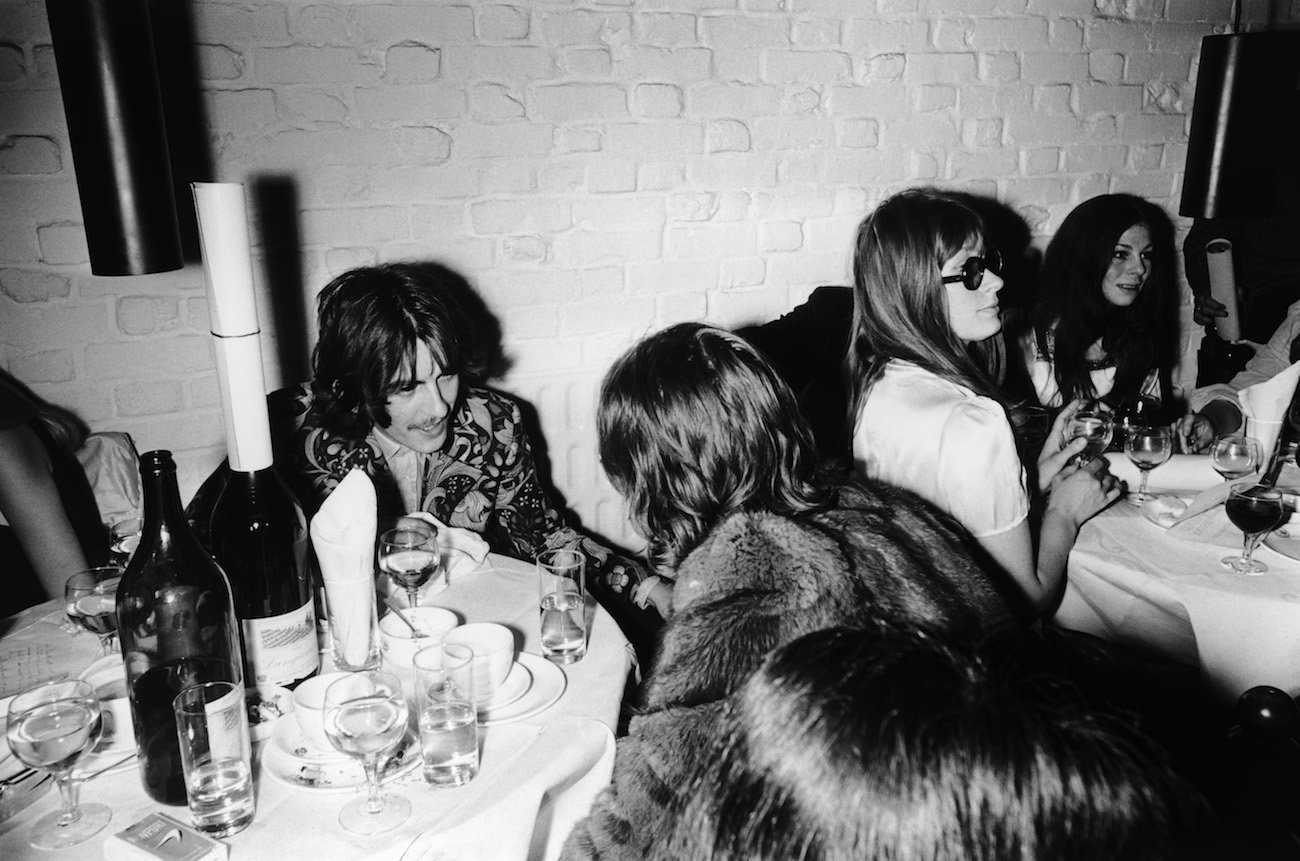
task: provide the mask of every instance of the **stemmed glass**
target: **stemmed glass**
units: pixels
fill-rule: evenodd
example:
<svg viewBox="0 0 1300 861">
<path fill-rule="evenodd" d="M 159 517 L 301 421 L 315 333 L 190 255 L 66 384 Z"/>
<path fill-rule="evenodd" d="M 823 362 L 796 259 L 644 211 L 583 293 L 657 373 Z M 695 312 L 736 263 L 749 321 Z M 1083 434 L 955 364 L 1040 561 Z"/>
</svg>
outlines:
<svg viewBox="0 0 1300 861">
<path fill-rule="evenodd" d="M 1096 400 L 1090 400 L 1083 403 L 1070 422 L 1066 432 L 1067 443 L 1081 437 L 1088 439 L 1086 448 L 1072 458 L 1071 463 L 1076 466 L 1082 466 L 1105 451 L 1110 442 L 1113 432 L 1113 422 L 1111 414 L 1103 402 Z"/>
<path fill-rule="evenodd" d="M 1229 520 L 1243 532 L 1244 539 L 1242 555 L 1224 557 L 1220 562 L 1238 573 L 1249 574 L 1259 574 L 1269 570 L 1267 565 L 1252 558 L 1252 554 L 1260 539 L 1282 521 L 1284 514 L 1281 492 L 1273 487 L 1246 482 L 1232 486 L 1225 508 Z"/>
<path fill-rule="evenodd" d="M 406 589 L 409 607 L 417 607 L 419 589 L 432 578 L 439 566 L 440 554 L 436 541 L 436 532 L 432 526 L 419 523 L 388 530 L 382 534 L 379 547 L 379 566 L 397 585 Z"/>
<path fill-rule="evenodd" d="M 326 689 L 324 700 L 324 729 L 332 745 L 342 752 L 360 760 L 365 771 L 369 790 L 366 797 L 353 800 L 340 811 L 339 821 L 344 829 L 355 834 L 370 835 L 388 832 L 404 823 L 410 816 L 411 806 L 406 797 L 382 794 L 380 783 L 380 764 L 401 742 L 408 730 L 408 705 L 398 679 L 391 674 L 380 671 L 363 671 L 341 678 Z"/>
<path fill-rule="evenodd" d="M 65 606 L 67 616 L 82 627 L 98 636 L 101 644 L 101 654 L 105 656 L 117 654 L 117 642 L 116 592 L 122 576 L 122 569 L 115 566 L 104 566 L 81 571 L 69 577 L 65 584 Z"/>
<path fill-rule="evenodd" d="M 1150 471 L 1168 461 L 1172 453 L 1172 436 L 1169 426 L 1144 427 L 1135 425 L 1127 430 L 1125 441 L 1125 451 L 1129 458 L 1141 472 L 1141 480 L 1139 492 L 1132 500 L 1136 505 L 1147 501 L 1147 487 Z"/>
<path fill-rule="evenodd" d="M 1228 435 L 1216 439 L 1211 450 L 1212 467 L 1227 480 L 1240 479 L 1262 467 L 1262 452 L 1258 441 L 1250 437 L 1241 435 Z"/>
<path fill-rule="evenodd" d="M 9 704 L 6 734 L 9 746 L 17 758 L 30 767 L 52 772 L 62 800 L 61 810 L 48 814 L 36 821 L 31 832 L 30 842 L 35 848 L 56 849 L 79 844 L 101 831 L 113 816 L 109 807 L 96 803 L 78 804 L 79 783 L 72 773 L 73 766 L 99 742 L 102 729 L 101 709 L 92 686 L 84 681 L 58 681 L 39 685 L 17 695 Z"/>
<path fill-rule="evenodd" d="M 1124 401 L 1117 412 L 1116 419 L 1119 441 L 1119 447 L 1123 447 L 1130 431 L 1140 427 L 1153 427 L 1159 424 L 1157 414 L 1160 409 L 1160 402 L 1151 396 L 1140 396 Z"/>
</svg>

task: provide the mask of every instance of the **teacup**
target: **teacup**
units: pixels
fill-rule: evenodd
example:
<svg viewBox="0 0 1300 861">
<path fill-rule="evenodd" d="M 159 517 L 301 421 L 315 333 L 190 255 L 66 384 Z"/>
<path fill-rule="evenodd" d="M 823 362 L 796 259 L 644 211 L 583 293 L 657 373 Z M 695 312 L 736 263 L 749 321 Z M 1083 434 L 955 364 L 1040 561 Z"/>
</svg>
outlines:
<svg viewBox="0 0 1300 861">
<path fill-rule="evenodd" d="M 305 741 L 311 747 L 319 751 L 331 751 L 335 750 L 324 730 L 324 699 L 326 690 L 330 684 L 350 674 L 343 672 L 332 672 L 315 676 L 300 683 L 293 693 L 293 714 L 297 720 Z"/>
<path fill-rule="evenodd" d="M 414 654 L 422 648 L 439 643 L 445 634 L 457 626 L 460 620 L 452 611 L 436 607 L 416 607 L 402 610 L 405 614 L 425 636 L 416 636 L 395 612 L 390 612 L 380 619 L 379 626 L 385 649 L 385 662 L 398 669 L 407 670 L 411 669 Z"/>
<path fill-rule="evenodd" d="M 455 627 L 443 637 L 442 643 L 456 643 L 469 647 L 473 652 L 475 700 L 480 706 L 490 700 L 509 674 L 514 661 L 515 641 L 513 632 L 505 626 L 493 623 L 472 623 Z"/>
</svg>

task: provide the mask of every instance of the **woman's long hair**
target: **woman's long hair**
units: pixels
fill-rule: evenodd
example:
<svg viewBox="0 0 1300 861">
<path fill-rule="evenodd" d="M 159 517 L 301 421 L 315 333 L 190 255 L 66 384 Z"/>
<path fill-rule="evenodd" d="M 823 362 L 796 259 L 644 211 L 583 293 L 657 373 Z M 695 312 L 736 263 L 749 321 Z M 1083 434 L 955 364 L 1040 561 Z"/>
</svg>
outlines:
<svg viewBox="0 0 1300 861">
<path fill-rule="evenodd" d="M 869 390 L 891 359 L 905 360 L 1007 407 L 998 386 L 1004 367 L 1005 351 L 1000 334 L 970 346 L 956 336 L 949 320 L 941 268 L 967 245 L 984 240 L 985 230 L 981 217 L 958 197 L 933 189 L 911 189 L 891 196 L 860 224 L 857 236 L 854 264 L 854 325 L 846 359 L 853 400 L 849 421 L 855 421 Z"/>
<path fill-rule="evenodd" d="M 1109 194 L 1095 197 L 1073 208 L 1047 246 L 1032 315 L 1039 352 L 1053 358 L 1056 381 L 1064 403 L 1076 397 L 1095 397 L 1086 354 L 1099 338 L 1106 354 L 1117 366 L 1112 398 L 1118 401 L 1137 394 L 1150 371 L 1156 367 L 1164 380 L 1176 359 L 1176 324 L 1175 247 L 1172 223 L 1164 212 L 1146 200 L 1130 194 Z M 1137 225 L 1147 226 L 1152 242 L 1151 266 L 1145 285 L 1133 304 L 1123 309 L 1112 306 L 1102 295 L 1102 283 L 1122 233 Z M 1049 332 L 1053 341 L 1049 351 Z"/>
<path fill-rule="evenodd" d="M 602 382 L 598 410 L 599 449 L 603 467 L 616 489 L 627 499 L 632 518 L 649 543 L 649 556 L 654 566 L 671 571 L 722 517 L 739 510 L 768 510 L 792 516 L 827 504 L 829 494 L 817 482 L 819 463 L 809 428 L 798 410 L 793 393 L 762 356 L 738 335 L 699 324 L 678 324 L 641 341 L 615 362 Z"/>
</svg>

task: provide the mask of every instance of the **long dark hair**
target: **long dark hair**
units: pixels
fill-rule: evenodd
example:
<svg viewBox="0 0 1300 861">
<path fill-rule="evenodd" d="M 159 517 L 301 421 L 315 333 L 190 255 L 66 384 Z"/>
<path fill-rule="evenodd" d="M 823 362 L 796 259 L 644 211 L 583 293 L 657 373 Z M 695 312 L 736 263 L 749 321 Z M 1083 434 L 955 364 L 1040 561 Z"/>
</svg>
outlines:
<svg viewBox="0 0 1300 861">
<path fill-rule="evenodd" d="M 819 462 L 808 426 L 798 410 L 793 393 L 762 356 L 738 335 L 699 324 L 681 323 L 644 339 L 616 361 L 602 382 L 598 410 L 599 452 L 611 484 L 627 499 L 632 518 L 649 542 L 651 561 L 660 568 L 673 569 L 722 517 L 739 510 L 767 510 L 790 515 L 816 509 L 829 500 L 817 479 Z"/>
<path fill-rule="evenodd" d="M 1164 384 L 1176 359 L 1176 319 L 1175 248 L 1172 221 L 1158 206 L 1131 194 L 1108 194 L 1092 198 L 1071 210 L 1047 246 L 1032 316 L 1039 352 L 1052 358 L 1063 403 L 1077 397 L 1095 397 L 1086 353 L 1097 340 L 1116 368 L 1114 387 L 1108 398 L 1119 401 L 1137 394 L 1152 368 L 1159 370 Z M 1132 306 L 1115 308 L 1103 296 L 1101 286 L 1121 234 L 1138 224 L 1148 228 L 1152 244 L 1151 268 L 1144 286 Z"/>
<path fill-rule="evenodd" d="M 472 331 L 460 308 L 433 277 L 437 270 L 414 262 L 353 269 L 332 280 L 318 295 L 319 337 L 313 352 L 313 406 L 328 429 L 350 439 L 362 439 L 375 424 L 384 429 L 392 421 L 385 407 L 393 380 L 414 377 L 417 344 L 424 343 L 444 373 L 473 372 Z"/>
<path fill-rule="evenodd" d="M 854 263 L 854 324 L 846 361 L 853 398 L 850 422 L 857 416 L 870 388 L 891 358 L 905 360 L 1007 407 L 998 386 L 1005 363 L 1005 349 L 1000 335 L 969 346 L 954 334 L 948 315 L 941 267 L 971 242 L 984 241 L 985 229 L 981 217 L 959 197 L 930 188 L 909 189 L 891 196 L 863 221 L 858 230 Z"/>
</svg>

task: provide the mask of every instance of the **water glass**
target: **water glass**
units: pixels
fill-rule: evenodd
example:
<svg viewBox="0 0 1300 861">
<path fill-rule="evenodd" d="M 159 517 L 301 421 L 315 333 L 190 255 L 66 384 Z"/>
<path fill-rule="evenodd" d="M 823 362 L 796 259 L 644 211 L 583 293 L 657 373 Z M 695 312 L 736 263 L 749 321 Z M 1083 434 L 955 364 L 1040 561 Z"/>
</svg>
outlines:
<svg viewBox="0 0 1300 861">
<path fill-rule="evenodd" d="M 1066 441 L 1070 442 L 1083 436 L 1087 441 L 1086 448 L 1072 458 L 1072 463 L 1077 466 L 1083 465 L 1102 454 L 1110 443 L 1113 433 L 1113 418 L 1105 404 L 1097 399 L 1083 402 L 1066 429 Z"/>
<path fill-rule="evenodd" d="M 1251 437 L 1235 434 L 1217 438 L 1211 450 L 1212 467 L 1227 480 L 1241 479 L 1262 467 L 1262 452 L 1258 442 Z"/>
<path fill-rule="evenodd" d="M 406 822 L 411 812 L 410 802 L 401 795 L 385 795 L 381 789 L 380 766 L 405 738 L 408 727 L 409 708 L 399 680 L 388 672 L 366 671 L 348 674 L 331 684 L 325 692 L 324 730 L 330 742 L 337 750 L 361 761 L 367 780 L 368 794 L 343 806 L 338 819 L 345 830 L 358 835 L 374 835 L 391 831 Z"/>
<path fill-rule="evenodd" d="M 224 837 L 240 831 L 252 822 L 256 806 L 251 767 L 251 745 L 243 685 L 228 681 L 214 681 L 184 688 L 173 700 L 173 704 L 184 779 L 192 822 L 196 828 L 217 837 Z"/>
<path fill-rule="evenodd" d="M 436 532 L 431 525 L 420 523 L 385 531 L 380 538 L 378 555 L 380 567 L 396 585 L 405 589 L 409 607 L 417 607 L 419 591 L 439 570 L 440 552 L 436 539 Z"/>
<path fill-rule="evenodd" d="M 475 698 L 473 651 L 465 645 L 447 643 L 427 647 L 416 653 L 413 660 L 416 676 L 423 772 L 426 782 L 437 787 L 454 787 L 467 783 L 477 775 L 479 768 L 479 755 Z"/>
<path fill-rule="evenodd" d="M 111 819 L 112 811 L 101 803 L 78 803 L 79 785 L 71 770 L 99 741 L 102 729 L 101 709 L 91 685 L 84 681 L 60 681 L 38 685 L 15 696 L 8 706 L 6 732 L 8 744 L 15 756 L 27 766 L 51 772 L 59 789 L 62 802 L 60 810 L 43 816 L 34 823 L 29 840 L 33 848 L 56 849 L 80 844 L 101 831 Z"/>
<path fill-rule="evenodd" d="M 566 664 L 581 661 L 586 649 L 585 596 L 585 556 L 579 551 L 567 549 L 547 550 L 537 556 L 539 583 L 542 649 L 544 656 L 556 663 Z"/>
<path fill-rule="evenodd" d="M 1132 502 L 1140 504 L 1147 500 L 1147 488 L 1150 471 L 1168 461 L 1172 454 L 1173 443 L 1171 429 L 1166 426 L 1145 427 L 1135 426 L 1128 429 L 1125 442 L 1125 450 L 1128 457 L 1141 472 L 1141 480 L 1139 492 Z"/>
</svg>

